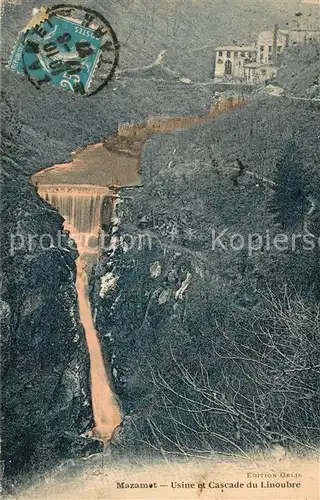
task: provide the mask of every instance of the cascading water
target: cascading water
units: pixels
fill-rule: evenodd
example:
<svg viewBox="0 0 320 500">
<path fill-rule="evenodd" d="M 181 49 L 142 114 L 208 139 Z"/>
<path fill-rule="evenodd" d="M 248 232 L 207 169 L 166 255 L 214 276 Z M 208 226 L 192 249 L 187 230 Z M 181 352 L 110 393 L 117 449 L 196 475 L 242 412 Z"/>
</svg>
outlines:
<svg viewBox="0 0 320 500">
<path fill-rule="evenodd" d="M 97 332 L 94 326 L 91 309 L 87 294 L 88 284 L 88 279 L 87 272 L 85 268 L 86 262 L 79 257 L 76 262 L 77 270 L 77 276 L 76 283 L 80 315 L 80 319 L 85 331 L 86 338 L 90 359 L 91 388 L 92 406 L 95 424 L 94 435 L 106 444 L 112 437 L 115 429 L 121 424 L 121 416 L 118 404 L 109 384 Z"/>
<path fill-rule="evenodd" d="M 56 208 L 65 220 L 64 229 L 69 231 L 76 243 L 80 256 L 83 254 L 96 254 L 99 250 L 97 239 L 99 234 L 101 217 L 102 205 L 106 196 L 106 192 L 95 192 L 92 186 L 88 192 L 74 186 L 54 189 L 53 186 L 40 185 L 38 188 L 38 194 L 50 204 Z"/>
<path fill-rule="evenodd" d="M 93 435 L 106 444 L 112 438 L 114 431 L 121 423 L 121 414 L 115 397 L 110 387 L 99 341 L 99 336 L 94 325 L 88 294 L 88 255 L 97 254 L 98 246 L 92 244 L 92 238 L 97 239 L 100 230 L 101 212 L 107 189 L 102 190 L 91 185 L 89 192 L 74 186 L 60 190 L 51 186 L 39 185 L 38 194 L 50 204 L 56 208 L 65 220 L 64 229 L 69 231 L 71 237 L 76 241 L 79 255 L 76 261 L 76 268 L 77 272 L 76 281 L 80 319 L 84 329 L 89 353 L 90 361 L 91 393 L 93 414 L 95 425 Z"/>
<path fill-rule="evenodd" d="M 63 192 L 59 191 L 55 192 L 49 191 L 43 187 L 39 187 L 38 193 L 43 198 L 50 204 L 57 208 L 62 216 L 68 219 L 69 224 L 79 232 L 90 233 L 94 227 L 99 227 L 101 211 L 101 207 L 104 196 L 100 194 L 80 192 Z"/>
</svg>

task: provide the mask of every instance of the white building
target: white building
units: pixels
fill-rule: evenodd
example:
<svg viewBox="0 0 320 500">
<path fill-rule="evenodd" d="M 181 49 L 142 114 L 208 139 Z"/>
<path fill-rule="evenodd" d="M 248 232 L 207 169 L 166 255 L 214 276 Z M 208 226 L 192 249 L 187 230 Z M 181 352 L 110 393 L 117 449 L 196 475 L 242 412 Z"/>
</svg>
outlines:
<svg viewBox="0 0 320 500">
<path fill-rule="evenodd" d="M 226 45 L 217 47 L 215 51 L 215 79 L 217 82 L 246 83 L 253 85 L 260 85 L 276 77 L 277 71 L 278 56 L 288 47 L 301 43 L 309 43 L 313 41 L 320 41 L 320 31 L 311 29 L 282 29 L 277 26 L 272 30 L 267 30 L 260 33 L 254 46 Z"/>
<path fill-rule="evenodd" d="M 320 42 L 320 32 L 319 30 L 311 29 L 291 29 L 289 32 L 289 45 L 295 45 L 299 43 L 312 43 L 313 41 Z"/>
<path fill-rule="evenodd" d="M 245 64 L 256 61 L 257 55 L 256 47 L 251 46 L 226 45 L 217 47 L 215 51 L 215 78 L 226 78 L 230 79 L 235 78 L 243 78 L 244 74 L 243 68 Z"/>
<path fill-rule="evenodd" d="M 276 77 L 277 69 L 275 66 L 264 64 L 257 62 L 244 65 L 244 79 L 246 83 L 253 85 L 261 85 L 268 81 Z"/>
<path fill-rule="evenodd" d="M 308 29 L 294 29 L 286 30 L 275 27 L 275 29 L 261 32 L 258 37 L 257 44 L 258 55 L 257 60 L 262 63 L 267 64 L 277 63 L 277 56 L 282 53 L 285 48 L 302 43 L 309 43 L 313 41 L 320 41 L 320 31 Z M 275 61 L 272 59 L 275 58 Z"/>
<path fill-rule="evenodd" d="M 258 37 L 256 45 L 257 45 L 258 56 L 257 57 L 258 62 L 263 64 L 267 64 L 276 63 L 273 59 L 277 59 L 277 57 L 285 48 L 289 46 L 289 30 L 280 30 L 276 28 L 275 30 L 270 30 L 261 32 Z"/>
</svg>

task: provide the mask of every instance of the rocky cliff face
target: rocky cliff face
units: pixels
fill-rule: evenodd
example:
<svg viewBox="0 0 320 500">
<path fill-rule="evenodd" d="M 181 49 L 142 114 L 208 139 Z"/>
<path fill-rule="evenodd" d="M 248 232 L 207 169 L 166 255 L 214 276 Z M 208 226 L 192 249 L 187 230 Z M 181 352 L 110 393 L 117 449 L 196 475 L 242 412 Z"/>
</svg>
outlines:
<svg viewBox="0 0 320 500">
<path fill-rule="evenodd" d="M 12 475 L 33 468 L 44 468 L 54 463 L 63 456 L 68 456 L 72 453 L 85 453 L 92 445 L 88 447 L 86 440 L 79 437 L 91 424 L 91 416 L 87 353 L 82 330 L 79 320 L 74 282 L 76 251 L 62 232 L 62 218 L 36 195 L 35 190 L 28 182 L 27 172 L 36 164 L 35 156 L 30 157 L 21 137 L 21 124 L 12 120 L 12 116 L 6 113 L 6 130 L 2 146 L 5 150 L 3 155 L 2 216 L 2 326 L 2 406 L 4 421 L 2 428 L 5 474 Z"/>
</svg>

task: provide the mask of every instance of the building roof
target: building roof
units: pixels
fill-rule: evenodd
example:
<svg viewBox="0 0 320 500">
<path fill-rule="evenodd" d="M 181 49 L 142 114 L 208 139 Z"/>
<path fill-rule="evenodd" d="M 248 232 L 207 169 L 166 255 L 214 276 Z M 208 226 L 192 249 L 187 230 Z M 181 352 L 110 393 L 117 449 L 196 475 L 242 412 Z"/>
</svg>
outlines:
<svg viewBox="0 0 320 500">
<path fill-rule="evenodd" d="M 240 51 L 256 51 L 257 49 L 253 46 L 249 46 L 231 45 L 221 45 L 223 46 L 219 46 L 215 49 L 216 51 L 221 50 Z"/>
</svg>

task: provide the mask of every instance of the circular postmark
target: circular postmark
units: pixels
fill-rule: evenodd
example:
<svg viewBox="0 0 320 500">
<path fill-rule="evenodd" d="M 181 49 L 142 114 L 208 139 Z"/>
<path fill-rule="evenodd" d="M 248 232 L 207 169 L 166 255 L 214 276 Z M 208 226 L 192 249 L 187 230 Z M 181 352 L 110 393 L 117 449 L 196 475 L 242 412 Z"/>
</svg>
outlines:
<svg viewBox="0 0 320 500">
<path fill-rule="evenodd" d="M 8 67 L 16 72 L 25 74 L 30 82 L 38 88 L 45 83 L 82 95 L 89 96 L 94 95 L 107 85 L 113 76 L 119 60 L 119 45 L 116 35 L 109 22 L 99 13 L 89 8 L 72 5 L 60 4 L 47 8 L 43 7 L 35 12 L 34 16 L 19 36 L 17 42 L 9 60 Z"/>
</svg>

